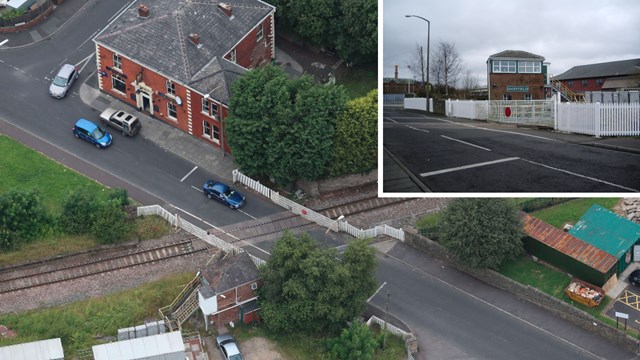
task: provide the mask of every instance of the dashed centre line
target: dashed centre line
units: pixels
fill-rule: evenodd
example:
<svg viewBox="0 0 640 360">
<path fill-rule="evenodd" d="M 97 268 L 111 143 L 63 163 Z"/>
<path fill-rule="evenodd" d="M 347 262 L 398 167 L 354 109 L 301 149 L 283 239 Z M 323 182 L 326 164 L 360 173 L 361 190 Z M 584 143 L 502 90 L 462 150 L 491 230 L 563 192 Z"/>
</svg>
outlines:
<svg viewBox="0 0 640 360">
<path fill-rule="evenodd" d="M 453 168 L 446 169 L 423 173 L 420 174 L 421 177 L 427 177 L 446 173 L 458 171 L 473 168 L 479 167 L 496 164 L 506 162 L 512 161 L 521 159 L 518 157 L 513 157 L 486 162 L 485 162 L 462 166 Z"/>
</svg>

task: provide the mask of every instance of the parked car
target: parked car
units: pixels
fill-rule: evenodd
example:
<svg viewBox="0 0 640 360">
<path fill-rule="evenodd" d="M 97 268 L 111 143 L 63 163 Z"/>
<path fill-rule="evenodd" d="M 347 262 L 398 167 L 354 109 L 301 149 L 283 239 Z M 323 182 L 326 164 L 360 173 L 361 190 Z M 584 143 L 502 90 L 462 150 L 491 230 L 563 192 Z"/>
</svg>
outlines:
<svg viewBox="0 0 640 360">
<path fill-rule="evenodd" d="M 241 207 L 245 204 L 245 197 L 230 186 L 220 182 L 216 182 L 212 180 L 207 180 L 203 186 L 203 191 L 206 196 L 210 199 L 215 199 L 219 201 L 233 209 L 237 209 Z"/>
<path fill-rule="evenodd" d="M 640 283 L 640 269 L 635 269 L 637 270 L 632 271 L 628 278 L 628 280 L 631 284 L 635 285 L 639 285 Z"/>
<path fill-rule="evenodd" d="M 94 145 L 99 148 L 105 148 L 111 145 L 112 141 L 112 136 L 110 134 L 93 122 L 83 118 L 80 118 L 76 123 L 73 128 L 73 133 L 76 138 L 80 138 Z"/>
<path fill-rule="evenodd" d="M 114 128 L 120 131 L 123 135 L 128 136 L 134 136 L 140 131 L 141 127 L 141 123 L 137 117 L 124 111 L 111 108 L 108 108 L 100 114 L 100 118 L 102 122 L 105 126 L 109 126 Z"/>
<path fill-rule="evenodd" d="M 217 346 L 221 351 L 223 355 L 224 360 L 243 360 L 243 356 L 241 354 L 237 345 L 237 342 L 233 336 L 227 334 L 221 335 L 216 338 L 216 342 Z"/>
<path fill-rule="evenodd" d="M 52 82 L 49 89 L 49 93 L 52 97 L 59 98 L 63 98 L 69 90 L 79 75 L 76 67 L 70 64 L 64 64 L 59 70 Z"/>
</svg>

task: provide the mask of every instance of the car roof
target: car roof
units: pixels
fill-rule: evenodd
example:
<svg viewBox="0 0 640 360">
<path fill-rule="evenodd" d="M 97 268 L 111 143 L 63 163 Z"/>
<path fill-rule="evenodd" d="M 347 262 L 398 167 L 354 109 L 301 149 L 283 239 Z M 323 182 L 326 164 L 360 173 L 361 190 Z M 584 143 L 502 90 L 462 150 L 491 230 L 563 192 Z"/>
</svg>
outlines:
<svg viewBox="0 0 640 360">
<path fill-rule="evenodd" d="M 95 130 L 98 126 L 94 123 L 89 120 L 82 118 L 76 122 L 76 127 L 79 127 L 91 132 L 91 131 Z"/>
<path fill-rule="evenodd" d="M 58 76 L 67 77 L 70 75 L 75 68 L 76 67 L 70 64 L 64 64 L 60 69 L 57 74 Z"/>
</svg>

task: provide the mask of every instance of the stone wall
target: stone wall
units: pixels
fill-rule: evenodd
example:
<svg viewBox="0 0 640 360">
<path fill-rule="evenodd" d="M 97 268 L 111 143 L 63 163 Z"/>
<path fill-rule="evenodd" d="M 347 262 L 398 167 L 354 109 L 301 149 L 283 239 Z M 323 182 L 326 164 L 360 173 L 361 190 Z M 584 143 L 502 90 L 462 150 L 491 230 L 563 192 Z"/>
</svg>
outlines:
<svg viewBox="0 0 640 360">
<path fill-rule="evenodd" d="M 493 286 L 512 293 L 516 297 L 530 302 L 542 307 L 556 315 L 603 337 L 635 353 L 638 348 L 638 341 L 625 333 L 593 317 L 589 314 L 571 305 L 529 286 L 518 283 L 492 270 L 471 268 L 460 263 L 439 244 L 418 234 L 416 230 L 410 227 L 405 227 L 405 242 L 411 246 L 434 257 L 447 262 L 452 266 Z"/>
</svg>

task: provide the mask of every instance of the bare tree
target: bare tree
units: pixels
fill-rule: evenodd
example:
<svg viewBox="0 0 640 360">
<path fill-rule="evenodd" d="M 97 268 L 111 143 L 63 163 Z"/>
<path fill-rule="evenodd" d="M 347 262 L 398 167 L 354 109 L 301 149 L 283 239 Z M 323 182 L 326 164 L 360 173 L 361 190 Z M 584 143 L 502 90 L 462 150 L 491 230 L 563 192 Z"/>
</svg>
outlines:
<svg viewBox="0 0 640 360">
<path fill-rule="evenodd" d="M 411 62 L 408 66 L 411 70 L 411 71 L 416 77 L 421 79 L 422 86 L 425 86 L 426 82 L 426 78 L 427 64 L 425 60 L 423 49 L 417 42 L 416 47 Z"/>
<path fill-rule="evenodd" d="M 440 85 L 444 84 L 445 90 L 445 95 L 449 96 L 449 87 L 455 87 L 463 69 L 461 60 L 453 42 L 440 41 L 432 64 L 432 77 L 437 80 L 437 84 Z"/>
<path fill-rule="evenodd" d="M 477 76 L 473 76 L 470 70 L 468 69 L 467 69 L 464 76 L 462 80 L 462 87 L 466 98 L 470 98 L 472 94 L 472 91 L 478 88 L 479 84 L 479 80 Z"/>
</svg>

